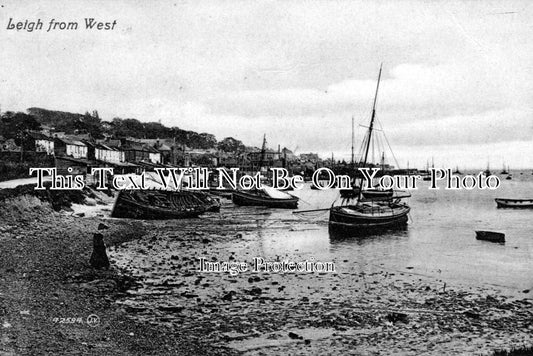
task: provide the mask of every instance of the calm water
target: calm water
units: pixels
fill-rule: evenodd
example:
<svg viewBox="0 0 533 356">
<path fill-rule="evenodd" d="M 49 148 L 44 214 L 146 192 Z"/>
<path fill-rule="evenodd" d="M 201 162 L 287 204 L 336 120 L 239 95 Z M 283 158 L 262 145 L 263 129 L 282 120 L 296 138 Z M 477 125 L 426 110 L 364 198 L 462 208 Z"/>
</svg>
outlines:
<svg viewBox="0 0 533 356">
<path fill-rule="evenodd" d="M 387 233 L 372 237 L 339 239 L 331 236 L 328 231 L 328 212 L 293 214 L 291 210 L 234 206 L 230 201 L 225 201 L 220 213 L 210 213 L 201 218 L 185 222 L 177 221 L 148 222 L 164 242 L 150 247 L 148 256 L 136 254 L 140 241 L 126 245 L 127 254 L 122 263 L 134 268 L 144 266 L 138 273 L 156 278 L 164 279 L 170 273 L 167 254 L 180 250 L 171 237 L 173 230 L 180 230 L 186 227 L 191 230 L 208 228 L 221 234 L 243 232 L 244 239 L 223 239 L 214 256 L 221 261 L 229 251 L 236 252 L 237 256 L 262 257 L 269 261 L 278 258 L 300 261 L 313 258 L 322 261 L 334 261 L 342 269 L 349 265 L 362 272 L 380 271 L 405 272 L 411 275 L 426 276 L 448 284 L 466 287 L 494 287 L 507 294 L 522 294 L 522 290 L 533 289 L 533 210 L 497 209 L 494 201 L 495 197 L 533 198 L 533 177 L 528 170 L 522 174 L 514 172 L 512 180 L 502 179 L 502 185 L 496 190 L 462 190 L 458 191 L 428 190 L 429 182 L 420 181 L 418 190 L 411 191 L 412 197 L 408 200 L 411 207 L 410 220 L 407 230 Z M 301 197 L 299 210 L 305 210 L 329 207 L 339 197 L 336 190 L 311 190 L 308 184 L 304 189 L 290 193 Z M 505 245 L 475 240 L 475 230 L 491 230 L 503 232 L 507 235 Z M 242 224 L 232 226 L 230 220 Z"/>
<path fill-rule="evenodd" d="M 398 231 L 371 237 L 338 239 L 329 235 L 327 226 L 328 212 L 293 214 L 289 211 L 273 210 L 267 213 L 268 217 L 261 222 L 263 229 L 258 234 L 258 239 L 263 256 L 272 258 L 294 254 L 325 260 L 341 259 L 356 260 L 365 271 L 373 266 L 392 271 L 408 271 L 413 274 L 436 277 L 464 285 L 490 285 L 500 287 L 510 292 L 533 288 L 533 210 L 497 209 L 494 201 L 495 197 L 533 198 L 533 177 L 529 171 L 513 173 L 513 180 L 502 179 L 501 186 L 495 190 L 428 190 L 429 182 L 420 181 L 418 190 L 411 191 L 412 197 L 408 200 L 411 207 L 409 226 L 406 231 Z M 290 193 L 301 197 L 300 210 L 328 207 L 337 197 L 337 192 L 333 190 L 318 191 L 307 188 Z M 475 230 L 490 230 L 503 232 L 507 235 L 505 245 L 475 240 Z M 225 209 L 234 209 L 235 214 L 250 214 L 251 210 L 230 205 Z M 265 209 L 257 209 L 264 214 Z"/>
</svg>

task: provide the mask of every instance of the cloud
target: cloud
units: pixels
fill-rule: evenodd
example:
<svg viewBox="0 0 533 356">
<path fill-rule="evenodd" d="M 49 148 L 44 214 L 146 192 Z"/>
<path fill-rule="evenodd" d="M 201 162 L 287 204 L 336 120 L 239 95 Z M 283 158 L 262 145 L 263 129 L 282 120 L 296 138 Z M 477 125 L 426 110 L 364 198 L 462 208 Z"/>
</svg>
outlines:
<svg viewBox="0 0 533 356">
<path fill-rule="evenodd" d="M 273 147 L 280 145 L 307 151 L 349 153 L 351 139 L 350 120 L 353 115 L 357 122 L 368 122 L 380 61 L 385 64 L 378 102 L 377 116 L 384 125 L 392 144 L 408 156 L 419 150 L 432 149 L 439 152 L 448 145 L 468 144 L 472 153 L 486 140 L 495 143 L 508 142 L 519 150 L 530 134 L 533 90 L 531 58 L 533 29 L 530 25 L 532 9 L 525 1 L 493 2 L 347 1 L 329 2 L 209 1 L 199 3 L 163 1 L 156 4 L 121 1 L 101 3 L 81 2 L 69 7 L 54 1 L 36 3 L 7 1 L 0 15 L 0 23 L 4 24 L 9 16 L 17 19 L 52 18 L 81 21 L 87 16 L 110 20 L 117 19 L 118 31 L 104 33 L 78 32 L 32 33 L 0 31 L 0 97 L 3 110 L 23 110 L 32 106 L 79 112 L 97 109 L 103 118 L 134 117 L 144 121 L 157 121 L 203 132 L 213 132 L 217 137 L 234 136 L 248 144 L 259 145 L 264 132 Z M 509 15 L 496 15 L 503 12 L 513 12 Z"/>
</svg>

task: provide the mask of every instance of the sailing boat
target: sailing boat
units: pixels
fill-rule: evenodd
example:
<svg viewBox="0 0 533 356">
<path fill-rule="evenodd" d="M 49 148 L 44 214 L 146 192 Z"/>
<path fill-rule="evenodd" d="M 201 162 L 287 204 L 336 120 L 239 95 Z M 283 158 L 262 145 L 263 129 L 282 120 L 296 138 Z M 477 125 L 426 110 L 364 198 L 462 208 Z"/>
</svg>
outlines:
<svg viewBox="0 0 533 356">
<path fill-rule="evenodd" d="M 245 190 L 236 190 L 232 192 L 232 200 L 235 205 L 244 206 L 260 206 L 274 208 L 297 209 L 299 198 L 271 187 L 263 186 L 262 188 L 244 191 Z M 259 167 L 259 171 L 263 170 L 263 164 L 265 163 L 266 145 L 266 133 L 264 137 L 260 156 Z"/>
<path fill-rule="evenodd" d="M 351 182 L 352 188 L 344 189 L 339 189 L 340 196 L 344 199 L 353 199 L 358 195 L 360 188 L 356 183 L 355 177 L 356 177 L 354 144 L 355 140 L 354 123 L 354 118 L 352 115 L 351 128 L 351 161 L 350 165 L 349 174 L 351 178 Z"/>
<path fill-rule="evenodd" d="M 431 176 L 429 168 L 429 164 L 430 163 L 426 162 L 426 173 L 423 177 L 424 182 L 425 181 L 429 181 L 431 180 Z M 431 168 L 434 168 L 434 159 L 432 156 L 432 164 Z"/>
<path fill-rule="evenodd" d="M 384 189 L 378 186 L 379 187 L 375 187 L 363 190 L 362 193 L 363 197 L 366 198 L 371 199 L 376 198 L 389 197 L 393 195 L 393 189 Z M 382 152 L 381 163 L 381 174 L 384 174 L 385 164 L 385 154 L 386 153 Z"/>
<path fill-rule="evenodd" d="M 462 173 L 459 169 L 457 165 L 455 169 L 452 173 L 454 174 L 458 174 L 461 175 Z"/>
<path fill-rule="evenodd" d="M 395 195 L 371 199 L 364 199 L 362 196 L 362 190 L 359 190 L 357 199 L 355 204 L 347 205 L 333 206 L 330 208 L 329 225 L 330 229 L 335 229 L 348 230 L 353 233 L 360 234 L 370 233 L 384 229 L 402 227 L 407 224 L 410 207 L 405 203 L 401 202 L 401 199 L 408 196 Z M 366 167 L 368 156 L 374 125 L 376 109 L 376 104 L 382 70 L 380 66 L 370 123 L 367 134 L 366 144 L 364 148 L 360 167 Z"/>
<path fill-rule="evenodd" d="M 503 166 L 502 172 L 501 170 L 500 174 L 509 174 L 508 169 L 508 168 L 506 169 L 505 163 Z"/>
<path fill-rule="evenodd" d="M 490 170 L 490 166 L 488 162 L 487 165 L 487 167 L 485 171 L 483 171 L 484 175 L 486 176 L 490 176 L 492 174 Z"/>
</svg>

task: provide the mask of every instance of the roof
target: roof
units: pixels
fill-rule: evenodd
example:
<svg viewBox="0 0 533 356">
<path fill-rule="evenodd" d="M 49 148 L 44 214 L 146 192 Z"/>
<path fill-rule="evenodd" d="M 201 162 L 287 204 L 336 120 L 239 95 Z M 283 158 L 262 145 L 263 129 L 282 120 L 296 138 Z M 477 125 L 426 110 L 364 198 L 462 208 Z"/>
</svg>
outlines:
<svg viewBox="0 0 533 356">
<path fill-rule="evenodd" d="M 153 153 L 160 153 L 158 150 L 148 145 L 146 145 L 136 142 L 129 142 L 122 146 L 121 147 L 122 150 L 131 150 L 148 152 Z"/>
<path fill-rule="evenodd" d="M 164 144 L 162 144 L 156 148 L 160 151 L 171 151 L 171 149 L 168 145 Z"/>
<path fill-rule="evenodd" d="M 41 133 L 37 132 L 29 132 L 28 135 L 34 139 L 37 140 L 44 140 L 53 141 L 53 138 L 47 136 Z"/>
<path fill-rule="evenodd" d="M 86 145 L 86 146 L 91 147 L 95 147 L 96 144 L 86 140 L 82 140 L 80 141 Z"/>
<path fill-rule="evenodd" d="M 118 149 L 113 147 L 108 146 L 100 143 L 101 144 L 95 144 L 95 148 L 97 149 L 104 150 L 114 151 L 118 151 Z"/>
<path fill-rule="evenodd" d="M 88 146 L 86 144 L 80 141 L 75 140 L 71 140 L 64 138 L 57 138 L 56 136 L 55 140 L 61 141 L 68 145 L 84 146 Z"/>
<path fill-rule="evenodd" d="M 145 150 L 151 153 L 161 153 L 158 150 L 153 147 L 146 145 L 144 146 L 143 146 Z"/>
<path fill-rule="evenodd" d="M 145 151 L 142 144 L 134 142 L 128 142 L 120 147 L 123 150 L 130 150 Z"/>
</svg>

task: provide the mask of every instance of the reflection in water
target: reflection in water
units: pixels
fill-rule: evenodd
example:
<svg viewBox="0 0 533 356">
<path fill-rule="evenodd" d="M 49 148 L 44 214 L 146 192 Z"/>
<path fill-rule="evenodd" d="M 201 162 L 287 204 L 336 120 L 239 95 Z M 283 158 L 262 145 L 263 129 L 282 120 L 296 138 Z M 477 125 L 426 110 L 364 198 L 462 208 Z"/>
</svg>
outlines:
<svg viewBox="0 0 533 356">
<path fill-rule="evenodd" d="M 403 238 L 407 237 L 409 233 L 408 226 L 401 226 L 394 229 L 390 229 L 379 231 L 375 230 L 371 232 L 359 233 L 355 231 L 343 229 L 330 225 L 328 229 L 330 244 L 347 243 L 354 243 L 360 245 L 380 242 L 387 243 L 387 241 Z"/>
<path fill-rule="evenodd" d="M 528 176 L 520 181 L 502 181 L 502 185 L 496 190 L 428 190 L 429 182 L 419 182 L 419 189 L 412 191 L 410 220 L 406 230 L 388 231 L 382 234 L 360 237 L 328 229 L 328 213 L 302 214 L 297 218 L 286 213 L 274 212 L 271 219 L 295 219 L 293 231 L 278 231 L 273 234 L 284 236 L 274 243 L 286 249 L 305 251 L 312 254 L 327 253 L 329 258 L 339 258 L 351 260 L 356 256 L 358 260 L 370 261 L 390 270 L 405 270 L 407 266 L 422 274 L 442 278 L 446 278 L 473 285 L 488 284 L 503 286 L 515 289 L 531 289 L 533 285 L 533 259 L 532 255 L 533 247 L 533 226 L 529 223 L 533 215 L 533 210 L 508 210 L 496 209 L 495 197 L 533 197 L 533 177 Z M 307 203 L 300 210 L 328 208 L 339 194 L 334 190 L 319 190 L 304 189 L 293 193 L 304 198 Z M 505 232 L 507 241 L 504 246 L 475 240 L 475 230 L 491 230 Z M 317 229 L 306 231 L 306 239 L 302 238 L 298 230 L 309 229 L 311 225 Z"/>
<path fill-rule="evenodd" d="M 358 231 L 351 229 L 346 229 L 333 225 L 329 225 L 328 230 L 330 240 L 331 244 L 346 240 L 351 241 L 358 241 L 357 243 L 363 244 L 364 243 L 374 239 L 386 239 L 397 238 L 403 236 L 407 236 L 408 230 L 408 226 L 399 226 L 393 229 L 389 229 L 379 230 L 375 229 L 371 231 Z"/>
<path fill-rule="evenodd" d="M 259 253 L 266 261 L 286 258 L 298 261 L 313 258 L 324 261 L 336 261 L 341 269 L 348 264 L 358 271 L 368 271 L 374 269 L 403 272 L 434 277 L 471 286 L 496 285 L 516 291 L 533 288 L 533 238 L 533 227 L 530 223 L 533 214 L 533 210 L 510 210 L 496 209 L 495 197 L 514 197 L 519 191 L 522 196 L 533 196 L 533 181 L 502 181 L 502 187 L 496 191 L 482 190 L 463 191 L 429 190 L 427 182 L 421 182 L 419 190 L 412 191 L 410 221 L 406 228 L 360 237 L 328 229 L 328 211 L 305 214 L 294 214 L 289 210 L 234 206 L 230 201 L 225 201 L 219 213 L 211 213 L 187 223 L 187 228 L 196 231 L 215 229 L 224 236 L 229 235 L 223 251 Z M 336 190 L 311 190 L 308 186 L 304 189 L 290 193 L 304 198 L 299 210 L 329 208 L 338 195 Z M 489 230 L 500 231 L 506 234 L 506 245 L 494 244 L 476 240 L 474 230 Z M 169 251 L 177 251 L 169 232 L 156 227 L 154 230 L 167 245 Z M 169 221 L 158 223 L 165 225 L 180 224 Z M 156 256 L 160 254 L 155 248 L 149 252 Z M 236 235 L 242 236 L 235 239 L 228 238 Z"/>
</svg>

